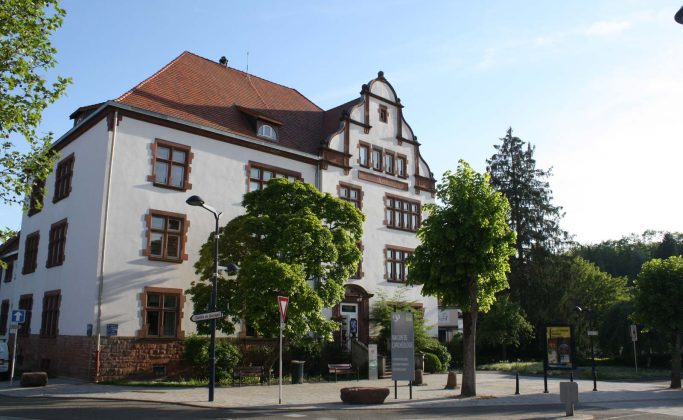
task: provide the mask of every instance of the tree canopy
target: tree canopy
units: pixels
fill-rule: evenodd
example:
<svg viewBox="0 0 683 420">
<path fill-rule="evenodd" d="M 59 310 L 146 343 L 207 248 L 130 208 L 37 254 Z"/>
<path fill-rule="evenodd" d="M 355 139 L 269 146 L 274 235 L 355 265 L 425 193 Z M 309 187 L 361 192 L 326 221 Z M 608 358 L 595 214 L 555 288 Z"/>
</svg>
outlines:
<svg viewBox="0 0 683 420">
<path fill-rule="evenodd" d="M 638 322 L 644 324 L 647 328 L 651 328 L 671 335 L 672 372 L 671 383 L 671 388 L 681 388 L 681 333 L 683 329 L 683 271 L 683 257 L 673 256 L 666 259 L 654 259 L 645 263 L 634 284 L 635 317 Z"/>
<path fill-rule="evenodd" d="M 421 241 L 409 263 L 408 284 L 423 285 L 422 294 L 436 296 L 442 305 L 460 307 L 464 314 L 464 361 L 462 395 L 476 395 L 476 385 L 474 376 L 476 327 L 478 311 L 487 312 L 495 300 L 495 293 L 508 287 L 506 274 L 509 270 L 509 257 L 514 254 L 515 235 L 508 225 L 509 205 L 504 196 L 493 189 L 488 174 L 479 174 L 461 159 L 456 173 L 446 172 L 437 188 L 436 195 L 438 204 L 430 204 L 423 206 L 429 215 L 417 233 Z"/>
<path fill-rule="evenodd" d="M 237 263 L 241 268 L 236 279 L 219 279 L 217 305 L 231 317 L 217 321 L 218 328 L 227 333 L 234 332 L 236 320 L 245 320 L 259 336 L 275 337 L 279 329 L 276 295 L 290 296 L 285 335 L 293 344 L 306 344 L 310 331 L 325 339 L 329 339 L 337 324 L 325 318 L 322 309 L 332 307 L 341 301 L 344 295 L 343 283 L 355 272 L 361 256 L 356 244 L 361 238 L 364 215 L 351 204 L 319 191 L 313 185 L 301 182 L 291 182 L 280 178 L 269 181 L 266 188 L 245 194 L 243 201 L 246 213 L 233 219 L 220 229 L 219 246 L 219 264 Z M 204 312 L 208 306 L 211 289 L 210 280 L 213 274 L 213 232 L 200 250 L 200 257 L 195 266 L 201 280 L 193 282 L 187 293 L 192 296 L 195 313 Z M 206 332 L 207 327 L 199 324 L 199 332 Z"/>
<path fill-rule="evenodd" d="M 37 130 L 44 109 L 64 93 L 71 79 L 59 77 L 52 83 L 48 82 L 46 72 L 56 65 L 55 55 L 56 51 L 49 38 L 61 25 L 66 12 L 58 6 L 59 1 L 39 0 L 3 0 L 0 4 L 0 75 L 0 203 L 18 203 L 31 193 L 33 182 L 45 179 L 51 172 L 55 157 L 50 152 L 52 134 L 38 135 Z M 12 232 L 0 226 L 0 244 L 9 238 Z M 28 150 L 15 143 L 15 136 L 23 137 L 28 145 Z"/>
<path fill-rule="evenodd" d="M 551 177 L 552 171 L 537 168 L 534 156 L 535 147 L 512 134 L 512 128 L 509 128 L 501 144 L 494 145 L 496 151 L 487 162 L 493 187 L 508 199 L 510 206 L 510 225 L 516 234 L 516 242 L 517 258 L 523 261 L 530 260 L 534 247 L 549 251 L 557 250 L 566 241 L 567 233 L 560 228 L 559 222 L 563 215 L 562 208 L 552 203 L 553 196 L 547 178 Z"/>
</svg>

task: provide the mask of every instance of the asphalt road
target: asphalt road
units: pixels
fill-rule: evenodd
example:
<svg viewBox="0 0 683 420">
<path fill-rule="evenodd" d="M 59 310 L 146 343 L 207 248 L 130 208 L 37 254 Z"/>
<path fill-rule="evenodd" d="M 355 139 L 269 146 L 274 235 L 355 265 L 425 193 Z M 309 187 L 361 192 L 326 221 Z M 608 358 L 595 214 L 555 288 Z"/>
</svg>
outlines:
<svg viewBox="0 0 683 420">
<path fill-rule="evenodd" d="M 356 407 L 342 410 L 250 410 L 242 410 L 199 408 L 170 404 L 128 401 L 80 399 L 44 398 L 14 398 L 0 397 L 0 420 L 57 419 L 71 420 L 88 419 L 104 420 L 117 419 L 135 420 L 154 419 L 235 419 L 239 418 L 260 419 L 266 418 L 316 420 L 339 419 L 439 419 L 446 418 L 471 419 L 485 419 L 498 418 L 511 420 L 516 419 L 543 419 L 564 417 L 564 413 L 558 405 L 537 405 L 506 407 L 499 406 L 451 408 L 388 409 L 364 409 Z M 674 419 L 679 417 L 651 414 L 622 409 L 604 409 L 586 406 L 576 409 L 575 414 L 577 419 L 594 418 L 608 420 L 627 419 L 631 420 L 658 419 Z"/>
</svg>

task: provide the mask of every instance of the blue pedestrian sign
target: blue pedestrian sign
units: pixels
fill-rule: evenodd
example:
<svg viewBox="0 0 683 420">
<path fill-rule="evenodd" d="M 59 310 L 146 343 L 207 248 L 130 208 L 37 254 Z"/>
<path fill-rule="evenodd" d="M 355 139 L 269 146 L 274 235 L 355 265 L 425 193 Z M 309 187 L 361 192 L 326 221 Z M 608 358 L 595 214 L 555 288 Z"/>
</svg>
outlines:
<svg viewBox="0 0 683 420">
<path fill-rule="evenodd" d="M 22 309 L 18 309 L 16 310 L 12 310 L 11 317 L 11 322 L 14 323 L 22 324 L 26 321 L 25 320 L 26 311 Z"/>
</svg>

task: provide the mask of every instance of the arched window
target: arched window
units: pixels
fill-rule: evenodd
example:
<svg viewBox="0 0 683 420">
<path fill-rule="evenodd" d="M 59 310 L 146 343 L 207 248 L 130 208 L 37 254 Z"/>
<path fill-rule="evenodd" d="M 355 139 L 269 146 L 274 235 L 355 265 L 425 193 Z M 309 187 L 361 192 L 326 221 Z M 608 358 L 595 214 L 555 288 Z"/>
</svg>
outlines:
<svg viewBox="0 0 683 420">
<path fill-rule="evenodd" d="M 266 124 L 263 124 L 259 127 L 258 132 L 258 136 L 266 138 L 273 140 L 277 140 L 277 134 L 275 130 L 271 126 Z"/>
</svg>

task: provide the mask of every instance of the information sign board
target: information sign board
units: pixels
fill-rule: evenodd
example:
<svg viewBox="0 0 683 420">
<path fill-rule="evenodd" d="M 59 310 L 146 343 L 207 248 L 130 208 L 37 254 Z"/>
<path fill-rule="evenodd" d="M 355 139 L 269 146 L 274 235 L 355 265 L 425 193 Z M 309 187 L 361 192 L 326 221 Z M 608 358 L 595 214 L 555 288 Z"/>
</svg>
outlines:
<svg viewBox="0 0 683 420">
<path fill-rule="evenodd" d="M 551 369 L 570 370 L 575 369 L 575 347 L 574 342 L 573 327 L 564 325 L 565 326 L 546 326 L 546 365 L 547 369 Z"/>
<path fill-rule="evenodd" d="M 397 381 L 413 381 L 415 372 L 414 349 L 414 333 L 413 314 L 410 312 L 393 312 L 391 319 L 391 352 L 392 374 L 392 380 Z"/>
</svg>

